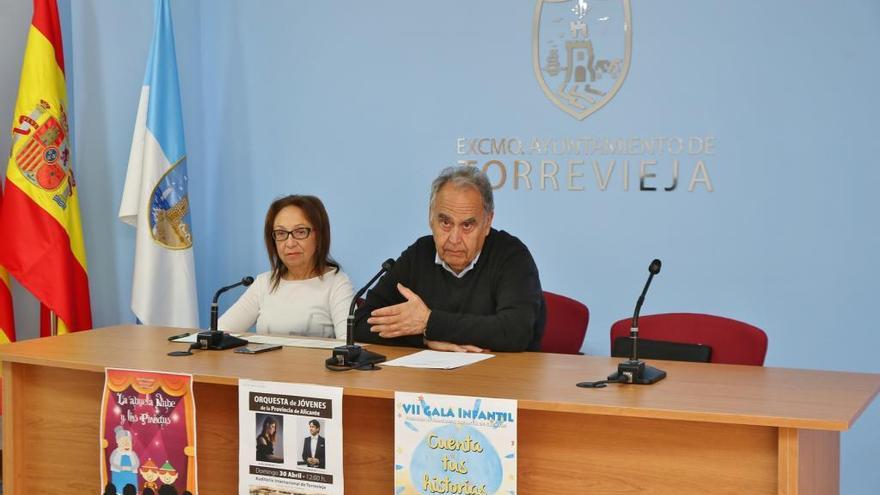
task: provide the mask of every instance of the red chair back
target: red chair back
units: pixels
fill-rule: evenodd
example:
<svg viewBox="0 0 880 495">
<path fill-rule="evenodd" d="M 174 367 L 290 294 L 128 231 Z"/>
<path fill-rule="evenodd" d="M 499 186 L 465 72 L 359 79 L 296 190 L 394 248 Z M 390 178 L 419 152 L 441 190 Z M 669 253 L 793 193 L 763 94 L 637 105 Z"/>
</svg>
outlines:
<svg viewBox="0 0 880 495">
<path fill-rule="evenodd" d="M 766 333 L 759 328 L 743 322 L 723 317 L 704 314 L 684 313 L 670 313 L 643 316 L 639 317 L 639 338 L 694 344 L 703 344 L 712 347 L 711 362 L 716 363 L 753 365 L 762 366 L 766 356 L 768 341 Z M 630 332 L 631 319 L 627 318 L 614 323 L 611 328 L 611 346 L 617 337 L 628 337 Z"/>
<path fill-rule="evenodd" d="M 541 352 L 573 354 L 579 354 L 583 343 L 589 321 L 589 311 L 586 305 L 578 301 L 565 296 L 545 291 L 544 296 L 546 308 L 546 322 L 541 344 Z"/>
</svg>

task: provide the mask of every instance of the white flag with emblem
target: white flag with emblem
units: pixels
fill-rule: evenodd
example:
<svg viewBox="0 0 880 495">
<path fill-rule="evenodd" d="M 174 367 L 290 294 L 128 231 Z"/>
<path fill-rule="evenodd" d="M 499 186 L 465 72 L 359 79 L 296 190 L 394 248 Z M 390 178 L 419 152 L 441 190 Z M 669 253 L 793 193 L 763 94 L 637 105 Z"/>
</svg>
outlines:
<svg viewBox="0 0 880 495">
<path fill-rule="evenodd" d="M 187 179 L 186 158 L 175 49 L 170 11 L 167 0 L 157 0 L 153 40 L 140 98 L 124 190 L 119 213 L 120 220 L 137 228 L 131 308 L 141 324 L 198 328 L 198 312 Z"/>
</svg>

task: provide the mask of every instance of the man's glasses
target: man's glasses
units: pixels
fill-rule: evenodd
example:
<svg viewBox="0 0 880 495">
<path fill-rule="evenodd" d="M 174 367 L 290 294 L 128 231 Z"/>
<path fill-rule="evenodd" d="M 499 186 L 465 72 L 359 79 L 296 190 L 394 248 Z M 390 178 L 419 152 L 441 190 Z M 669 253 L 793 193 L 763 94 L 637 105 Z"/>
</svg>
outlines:
<svg viewBox="0 0 880 495">
<path fill-rule="evenodd" d="M 308 227 L 301 227 L 290 231 L 278 229 L 272 231 L 272 236 L 276 242 L 282 242 L 287 240 L 291 236 L 297 240 L 303 240 L 309 237 L 313 229 Z"/>
</svg>

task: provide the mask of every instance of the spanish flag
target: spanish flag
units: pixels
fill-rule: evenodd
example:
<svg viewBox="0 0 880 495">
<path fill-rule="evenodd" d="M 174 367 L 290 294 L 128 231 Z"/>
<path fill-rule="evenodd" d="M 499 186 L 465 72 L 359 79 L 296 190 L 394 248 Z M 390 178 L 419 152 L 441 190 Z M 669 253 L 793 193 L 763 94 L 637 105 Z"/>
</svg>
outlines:
<svg viewBox="0 0 880 495">
<path fill-rule="evenodd" d="M 15 327 L 10 284 L 8 274 L 4 268 L 0 266 L 0 344 L 3 344 L 15 341 Z"/>
<path fill-rule="evenodd" d="M 8 272 L 0 264 L 0 344 L 3 344 L 15 341 L 15 329 L 11 290 Z M 0 207 L 2 207 L 2 188 L 0 188 Z"/>
<path fill-rule="evenodd" d="M 87 329 L 92 327 L 85 247 L 82 233 L 76 185 L 72 168 L 70 152 L 62 39 L 56 0 L 33 0 L 34 11 L 23 62 L 18 96 L 12 126 L 12 147 L 6 174 L 5 191 L 0 216 L 0 264 L 58 318 L 58 334 Z M 49 334 L 49 328 L 43 327 L 40 333 L 45 336 Z"/>
<path fill-rule="evenodd" d="M 15 341 L 15 328 L 9 276 L 5 269 L 0 266 L 0 344 L 3 344 Z"/>
</svg>

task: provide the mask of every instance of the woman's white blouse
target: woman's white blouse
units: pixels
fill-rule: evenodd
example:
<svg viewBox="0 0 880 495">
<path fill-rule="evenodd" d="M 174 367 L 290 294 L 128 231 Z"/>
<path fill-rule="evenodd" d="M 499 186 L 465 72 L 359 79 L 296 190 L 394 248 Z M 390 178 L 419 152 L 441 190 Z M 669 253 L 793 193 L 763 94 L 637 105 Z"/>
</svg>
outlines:
<svg viewBox="0 0 880 495">
<path fill-rule="evenodd" d="M 261 273 L 242 295 L 218 320 L 218 329 L 230 332 L 243 332 L 256 325 L 256 333 L 284 336 L 303 336 L 345 339 L 348 312 L 353 295 L 352 285 L 346 273 L 332 269 L 320 277 L 293 281 L 281 280 L 277 288 L 270 292 L 270 272 Z"/>
</svg>

